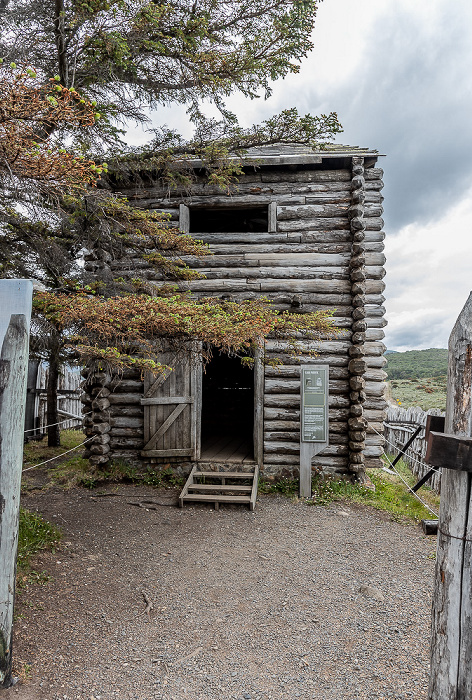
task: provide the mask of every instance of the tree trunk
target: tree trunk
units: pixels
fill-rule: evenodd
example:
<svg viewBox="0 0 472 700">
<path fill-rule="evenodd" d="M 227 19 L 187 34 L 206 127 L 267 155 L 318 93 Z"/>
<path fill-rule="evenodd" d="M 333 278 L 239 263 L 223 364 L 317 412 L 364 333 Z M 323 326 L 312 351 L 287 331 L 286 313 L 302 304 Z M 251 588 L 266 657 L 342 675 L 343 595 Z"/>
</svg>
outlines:
<svg viewBox="0 0 472 700">
<path fill-rule="evenodd" d="M 59 346 L 56 337 L 52 336 L 52 345 L 49 356 L 49 367 L 47 387 L 47 423 L 48 447 L 56 447 L 60 445 L 60 428 L 58 424 L 59 420 L 57 408 L 57 401 L 59 374 L 60 370 L 59 355 Z"/>
</svg>

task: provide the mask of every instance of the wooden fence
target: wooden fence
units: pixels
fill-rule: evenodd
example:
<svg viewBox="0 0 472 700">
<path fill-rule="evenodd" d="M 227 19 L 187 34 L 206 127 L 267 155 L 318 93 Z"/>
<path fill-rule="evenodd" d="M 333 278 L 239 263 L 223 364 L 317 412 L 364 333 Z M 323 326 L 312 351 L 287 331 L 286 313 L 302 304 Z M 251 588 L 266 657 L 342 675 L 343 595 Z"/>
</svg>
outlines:
<svg viewBox="0 0 472 700">
<path fill-rule="evenodd" d="M 403 408 L 395 405 L 389 405 L 387 411 L 387 419 L 385 423 L 385 436 L 387 443 L 385 447 L 385 451 L 396 456 L 402 447 L 412 435 L 418 425 L 426 425 L 426 420 L 428 415 L 444 416 L 444 413 L 437 409 L 432 409 L 427 412 L 418 407 Z M 413 442 L 403 457 L 415 475 L 420 479 L 432 468 L 425 464 L 425 459 L 427 443 L 424 438 L 424 429 Z M 427 484 L 436 492 L 440 493 L 440 473 L 436 472 Z"/>
<path fill-rule="evenodd" d="M 48 364 L 35 361 L 29 363 L 26 413 L 25 426 L 26 434 L 28 438 L 44 435 L 47 422 L 47 396 Z M 60 374 L 58 388 L 58 406 L 59 420 L 65 420 L 61 425 L 61 429 L 80 427 L 80 422 L 76 419 L 81 417 L 82 404 L 80 400 L 81 388 L 81 379 L 80 368 L 69 366 L 63 366 Z"/>
</svg>

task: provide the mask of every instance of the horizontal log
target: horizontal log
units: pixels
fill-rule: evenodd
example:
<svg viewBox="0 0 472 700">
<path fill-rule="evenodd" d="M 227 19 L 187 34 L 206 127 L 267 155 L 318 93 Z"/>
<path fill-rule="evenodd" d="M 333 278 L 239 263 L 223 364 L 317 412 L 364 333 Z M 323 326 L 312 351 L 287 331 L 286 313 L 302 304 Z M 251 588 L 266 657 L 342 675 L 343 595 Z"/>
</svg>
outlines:
<svg viewBox="0 0 472 700">
<path fill-rule="evenodd" d="M 387 363 L 387 358 L 384 356 L 374 357 L 368 356 L 364 359 L 366 359 L 366 363 L 368 368 L 380 368 L 384 367 Z"/>
<path fill-rule="evenodd" d="M 376 446 L 368 445 L 370 446 L 366 446 L 363 452 L 366 458 L 367 457 L 379 457 L 383 454 L 384 450 L 382 446 Z"/>
<path fill-rule="evenodd" d="M 297 365 L 287 365 L 283 364 L 273 367 L 269 366 L 265 367 L 264 372 L 266 378 L 275 378 L 281 380 L 286 378 L 291 379 L 300 378 L 301 368 L 300 370 L 300 363 Z M 330 380 L 338 379 L 346 379 L 349 375 L 347 368 L 330 366 L 329 371 L 329 376 Z"/>
<path fill-rule="evenodd" d="M 369 202 L 365 201 L 364 206 L 364 217 L 381 217 L 383 213 L 383 207 L 377 203 Z"/>
<path fill-rule="evenodd" d="M 143 427 L 143 413 L 140 417 L 122 416 L 118 415 L 110 418 L 110 424 L 112 428 L 112 434 L 115 428 L 124 428 L 129 429 L 138 428 L 138 429 Z"/>
<path fill-rule="evenodd" d="M 242 245 L 269 245 L 283 244 L 289 242 L 289 233 L 283 233 L 235 232 L 202 232 L 194 235 L 195 240 L 201 240 L 209 245 L 212 251 L 214 246 L 221 245 L 235 246 Z"/>
<path fill-rule="evenodd" d="M 304 219 L 324 218 L 325 217 L 343 217 L 347 216 L 350 203 L 347 199 L 344 203 L 330 204 L 308 204 L 300 206 L 277 206 L 277 218 L 278 222 Z"/>
<path fill-rule="evenodd" d="M 278 221 L 277 226 L 277 232 L 284 232 L 307 231 L 324 231 L 328 232 L 333 229 L 337 230 L 341 230 L 345 229 L 350 230 L 349 222 L 347 218 L 336 217 L 326 218 L 316 217 L 318 218 L 311 218 L 282 221 Z M 369 220 L 375 222 L 375 219 Z"/>
<path fill-rule="evenodd" d="M 264 430 L 269 433 L 284 432 L 295 432 L 299 437 L 300 424 L 299 420 L 295 421 L 278 419 L 272 420 L 264 420 Z M 329 421 L 329 432 L 330 436 L 334 434 L 340 434 L 347 439 L 347 421 Z M 381 428 L 383 431 L 383 426 Z"/>
<path fill-rule="evenodd" d="M 211 268 L 197 265 L 190 267 L 195 267 L 200 273 L 204 275 L 207 281 L 227 279 L 246 279 L 252 283 L 253 280 L 261 280 L 261 285 L 266 277 L 272 280 L 322 279 L 330 280 L 347 280 L 349 275 L 348 267 L 326 267 L 284 266 L 284 265 L 269 267 L 243 267 L 243 260 L 239 264 L 229 268 L 215 266 Z M 149 279 L 154 280 L 163 278 L 161 273 L 147 275 Z M 218 263 L 217 258 L 211 262 Z M 384 273 L 383 268 L 379 268 Z"/>
<path fill-rule="evenodd" d="M 286 307 L 291 306 L 293 301 L 302 305 L 304 311 L 309 305 L 317 306 L 319 310 L 328 310 L 339 309 L 340 315 L 344 314 L 343 308 L 348 313 L 352 300 L 352 296 L 349 292 L 344 294 L 316 293 L 310 292 L 306 293 L 302 292 L 294 293 L 277 290 L 273 292 L 264 293 L 263 296 L 275 305 Z M 210 289 L 206 295 L 211 297 L 228 298 L 234 301 L 240 301 L 260 298 L 263 295 L 256 291 L 251 291 L 247 290 L 233 292 L 229 294 L 222 294 Z M 368 298 L 376 299 L 381 302 L 379 295 L 374 295 Z"/>
<path fill-rule="evenodd" d="M 385 307 L 381 305 L 377 305 L 379 306 L 367 306 L 365 307 L 366 317 L 369 318 L 381 318 L 385 315 L 386 311 Z"/>
<path fill-rule="evenodd" d="M 265 382 L 265 394 L 272 394 L 282 393 L 287 394 L 296 394 L 300 396 L 300 379 L 280 378 L 270 378 L 266 377 Z M 347 381 L 343 380 L 335 380 L 330 377 L 329 384 L 329 393 L 333 395 L 338 394 L 349 394 L 349 386 Z"/>
<path fill-rule="evenodd" d="M 364 418 L 369 422 L 381 422 L 385 421 L 387 417 L 386 408 L 380 409 L 366 408 L 364 405 Z"/>
<path fill-rule="evenodd" d="M 269 454 L 286 455 L 299 455 L 300 451 L 300 444 L 293 442 L 272 442 L 264 440 L 264 457 Z M 347 445 L 329 445 L 323 449 L 323 456 L 337 456 L 346 455 L 348 451 Z"/>
<path fill-rule="evenodd" d="M 284 420 L 299 421 L 300 415 L 299 409 L 292 409 L 276 407 L 275 408 L 269 407 L 264 407 L 264 420 Z M 329 413 L 329 420 L 334 422 L 339 421 L 346 421 L 349 417 L 349 408 L 330 408 Z"/>
<path fill-rule="evenodd" d="M 365 443 L 367 447 L 380 447 L 384 448 L 386 442 L 384 437 L 385 436 L 374 433 L 371 435 L 367 435 L 366 440 L 365 438 Z"/>
<path fill-rule="evenodd" d="M 381 253 L 385 250 L 385 245 L 383 241 L 379 241 L 369 242 L 364 241 L 364 245 L 366 253 L 372 252 Z"/>
<path fill-rule="evenodd" d="M 319 231 L 302 231 L 285 233 L 288 241 L 293 243 L 298 242 L 306 245 L 320 243 L 332 244 L 347 243 L 351 244 L 352 240 L 352 235 L 349 229 L 345 229 L 341 230 Z"/>
<path fill-rule="evenodd" d="M 365 233 L 364 243 L 369 243 L 380 242 L 384 241 L 386 236 L 385 232 L 380 230 L 378 231 L 370 231 L 366 230 Z"/>
<path fill-rule="evenodd" d="M 350 252 L 336 253 L 332 252 L 324 253 L 309 251 L 305 251 L 291 252 L 289 246 L 280 252 L 257 253 L 241 251 L 234 255 L 226 255 L 218 254 L 202 257 L 182 256 L 182 260 L 190 266 L 196 268 L 210 268 L 214 267 L 225 268 L 241 267 L 246 268 L 256 267 L 263 270 L 273 267 L 292 267 L 303 266 L 319 268 L 330 267 L 338 267 L 343 269 L 349 264 Z M 382 265 L 383 254 L 366 254 L 366 265 Z"/>
<path fill-rule="evenodd" d="M 369 271 L 369 266 L 381 266 L 385 265 L 386 259 L 385 255 L 383 253 L 375 252 L 367 252 L 366 250 L 365 256 L 365 260 L 366 270 Z"/>
<path fill-rule="evenodd" d="M 288 443 L 292 443 L 299 452 L 300 446 L 300 429 L 292 431 L 276 431 L 264 430 L 264 444 L 285 442 Z M 329 445 L 347 445 L 348 441 L 348 437 L 346 428 L 344 434 L 340 433 L 334 433 L 330 431 L 329 436 Z"/>
<path fill-rule="evenodd" d="M 373 341 L 369 341 L 364 344 L 364 349 L 367 357 L 378 357 L 383 356 L 386 350 L 386 346 L 381 342 Z"/>
<path fill-rule="evenodd" d="M 305 348 L 307 352 L 313 350 L 317 352 L 320 356 L 328 354 L 339 354 L 346 355 L 347 351 L 350 346 L 350 342 L 344 340 L 324 341 L 304 341 L 300 344 Z M 277 353 L 286 351 L 290 347 L 288 341 L 267 339 L 265 343 L 265 351 Z"/>
<path fill-rule="evenodd" d="M 110 444 L 111 449 L 113 450 L 117 448 L 120 449 L 125 448 L 133 450 L 142 450 L 144 442 L 142 437 L 133 438 L 123 437 L 112 437 Z"/>
<path fill-rule="evenodd" d="M 261 172 L 261 181 L 264 182 L 344 182 L 351 180 L 351 173 L 349 169 L 343 170 L 324 170 L 308 171 L 286 172 L 265 171 Z"/>
<path fill-rule="evenodd" d="M 268 359 L 272 360 L 276 359 L 285 365 L 292 365 L 297 368 L 302 364 L 314 365 L 319 364 L 323 359 L 325 363 L 329 360 L 330 369 L 337 368 L 346 368 L 349 360 L 347 354 L 339 355 L 335 356 L 329 353 L 322 353 L 320 352 L 315 355 L 291 355 L 287 353 L 270 351 L 267 352 Z"/>
<path fill-rule="evenodd" d="M 384 318 L 366 318 L 367 326 L 369 328 L 382 328 L 386 327 L 388 323 L 386 319 Z"/>
<path fill-rule="evenodd" d="M 118 405 L 114 406 L 111 406 L 109 411 L 110 415 L 110 418 L 114 418 L 120 416 L 127 417 L 136 417 L 143 416 L 143 408 L 138 405 L 134 406 L 122 405 Z M 110 424 L 112 424 L 112 420 L 110 419 Z"/>
<path fill-rule="evenodd" d="M 348 280 L 326 280 L 322 279 L 314 280 L 302 280 L 278 279 L 272 278 L 259 281 L 255 278 L 247 279 L 217 279 L 197 280 L 189 283 L 190 289 L 195 292 L 220 291 L 248 291 L 261 291 L 264 295 L 269 292 L 290 293 L 300 293 L 307 292 L 323 294 L 341 293 L 348 294 L 352 286 Z M 373 281 L 370 285 L 369 293 L 379 293 L 386 287 L 382 281 Z M 157 287 L 160 283 L 155 283 Z"/>
<path fill-rule="evenodd" d="M 386 400 L 379 397 L 373 397 L 369 395 L 364 403 L 364 411 L 373 410 L 385 410 L 387 406 Z"/>
<path fill-rule="evenodd" d="M 325 456 L 322 454 L 317 454 L 312 461 L 312 470 L 317 467 L 322 467 L 324 471 L 329 471 L 336 472 L 347 471 L 347 456 Z M 289 454 L 285 455 L 280 455 L 269 453 L 264 455 L 264 465 L 270 466 L 271 465 L 295 465 L 299 466 L 299 455 L 293 455 Z"/>
<path fill-rule="evenodd" d="M 364 220 L 366 227 L 366 231 L 381 231 L 384 226 L 384 222 L 382 218 L 378 217 L 370 217 L 365 214 Z"/>
<path fill-rule="evenodd" d="M 309 254 L 313 253 L 318 254 L 327 254 L 331 255 L 341 253 L 350 254 L 352 244 L 349 240 L 342 242 L 337 242 L 325 241 L 317 243 L 287 241 L 283 243 L 278 243 L 248 244 L 243 246 L 238 242 L 226 244 L 211 245 L 211 251 L 217 257 L 224 255 L 231 255 L 238 256 L 241 260 L 241 256 L 263 254 Z M 372 243 L 371 246 L 382 246 L 382 243 Z M 245 256 L 244 259 L 250 259 Z"/>
<path fill-rule="evenodd" d="M 114 405 L 121 404 L 130 405 L 135 404 L 139 404 L 143 394 L 136 393 L 138 392 L 133 393 L 127 392 L 129 393 L 114 393 L 110 394 L 109 398 L 110 404 Z"/>
<path fill-rule="evenodd" d="M 364 375 L 365 379 L 369 381 L 376 382 L 384 382 L 387 378 L 387 373 L 380 369 L 376 369 L 368 368 Z"/>
<path fill-rule="evenodd" d="M 304 292 L 311 291 L 309 292 L 329 293 L 338 292 L 345 293 L 349 292 L 351 286 L 348 281 L 328 280 L 288 280 L 278 280 L 273 278 L 261 280 L 259 289 L 263 292 L 267 292 L 279 290 L 281 291 Z"/>
<path fill-rule="evenodd" d="M 321 182 L 297 181 L 293 184 L 287 180 L 279 182 L 266 183 L 259 179 L 259 182 L 249 182 L 246 175 L 241 178 L 234 189 L 234 193 L 239 195 L 248 194 L 260 195 L 271 194 L 275 195 L 280 194 L 285 195 L 290 194 L 297 195 L 318 194 L 327 196 L 331 194 L 336 195 L 350 195 L 350 181 L 335 182 Z M 199 186 L 192 185 L 192 195 L 221 194 L 222 190 L 214 186 Z M 164 189 L 159 189 L 154 196 L 163 198 L 166 193 Z"/>
<path fill-rule="evenodd" d="M 300 396 L 296 394 L 264 394 L 264 407 L 271 408 L 269 407 L 286 408 L 297 408 L 300 404 Z M 350 403 L 348 396 L 338 395 L 329 395 L 329 408 L 339 408 L 348 407 Z"/>
<path fill-rule="evenodd" d="M 377 469 L 382 468 L 383 464 L 381 459 L 379 458 L 381 457 L 366 457 L 364 465 L 367 470 L 372 469 Z"/>
<path fill-rule="evenodd" d="M 380 340 L 384 338 L 385 334 L 383 330 L 374 328 L 368 328 L 366 332 L 366 340 L 369 341 L 376 340 Z"/>
<path fill-rule="evenodd" d="M 137 380 L 115 379 L 110 383 L 109 387 L 113 393 L 143 393 L 143 383 L 141 380 Z"/>
<path fill-rule="evenodd" d="M 367 279 L 365 283 L 366 294 L 381 294 L 385 289 L 385 283 L 381 280 L 371 279 Z"/>
<path fill-rule="evenodd" d="M 195 209 L 218 207 L 245 208 L 255 206 L 262 206 L 267 205 L 272 202 L 280 202 L 280 200 L 289 200 L 296 204 L 303 204 L 305 200 L 304 195 L 293 194 L 289 191 L 285 191 L 277 194 L 271 192 L 246 194 L 239 192 L 234 192 L 230 194 L 221 194 L 216 195 L 212 194 L 202 196 L 191 194 L 193 195 L 186 200 L 186 204 Z"/>
<path fill-rule="evenodd" d="M 373 167 L 371 168 L 366 168 L 364 172 L 364 177 L 366 182 L 370 182 L 374 180 L 381 180 L 384 174 L 383 168 L 377 167 Z"/>
<path fill-rule="evenodd" d="M 115 427 L 111 429 L 110 434 L 112 438 L 117 437 L 133 437 L 137 439 L 141 439 L 141 444 L 143 440 L 144 432 L 143 427 L 139 428 L 132 428 L 128 427 L 120 428 Z M 143 422 L 141 425 L 143 426 Z"/>
</svg>

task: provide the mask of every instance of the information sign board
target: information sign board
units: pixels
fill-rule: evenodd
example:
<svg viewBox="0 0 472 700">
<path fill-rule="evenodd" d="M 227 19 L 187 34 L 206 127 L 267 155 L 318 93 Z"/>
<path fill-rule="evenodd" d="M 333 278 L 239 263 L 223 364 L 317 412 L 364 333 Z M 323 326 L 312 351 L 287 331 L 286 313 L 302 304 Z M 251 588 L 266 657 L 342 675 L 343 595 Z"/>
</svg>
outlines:
<svg viewBox="0 0 472 700">
<path fill-rule="evenodd" d="M 328 397 L 329 365 L 307 366 L 301 366 L 301 442 L 327 443 L 328 439 Z"/>
</svg>

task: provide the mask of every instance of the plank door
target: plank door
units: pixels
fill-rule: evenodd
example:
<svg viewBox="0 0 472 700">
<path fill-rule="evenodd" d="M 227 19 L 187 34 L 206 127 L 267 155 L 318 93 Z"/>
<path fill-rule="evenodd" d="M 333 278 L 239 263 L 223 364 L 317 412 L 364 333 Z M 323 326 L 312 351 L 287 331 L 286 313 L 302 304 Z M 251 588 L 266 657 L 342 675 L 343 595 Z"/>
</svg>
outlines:
<svg viewBox="0 0 472 700">
<path fill-rule="evenodd" d="M 192 461 L 200 458 L 201 383 L 201 364 L 191 361 L 190 357 L 177 359 L 172 355 L 166 354 L 158 358 L 162 363 L 172 367 L 172 371 L 156 377 L 149 373 L 144 378 L 144 395 L 140 402 L 144 407 L 144 446 L 141 452 L 142 457 L 156 459 L 174 457 L 186 457 Z"/>
</svg>

